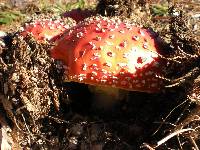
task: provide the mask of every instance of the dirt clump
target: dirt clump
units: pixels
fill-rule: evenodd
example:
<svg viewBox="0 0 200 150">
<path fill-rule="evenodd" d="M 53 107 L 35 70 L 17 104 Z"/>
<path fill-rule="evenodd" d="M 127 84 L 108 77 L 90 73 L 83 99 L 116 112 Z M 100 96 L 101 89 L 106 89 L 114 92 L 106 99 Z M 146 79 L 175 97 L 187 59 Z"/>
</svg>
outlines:
<svg viewBox="0 0 200 150">
<path fill-rule="evenodd" d="M 56 73 L 55 68 L 53 65 L 53 60 L 49 57 L 48 50 L 51 46 L 48 44 L 40 44 L 35 41 L 29 37 L 24 39 L 16 35 L 11 39 L 9 48 L 4 50 L 2 54 L 3 62 L 3 68 L 1 68 L 2 78 L 3 91 L 1 91 L 4 95 L 3 106 L 9 105 L 12 108 L 5 107 L 5 109 L 9 115 L 10 119 L 14 122 L 17 127 L 23 130 L 26 128 L 26 124 L 28 124 L 31 130 L 36 130 L 35 133 L 40 127 L 36 120 L 43 118 L 48 115 L 49 111 L 52 109 L 56 110 L 59 106 L 58 97 L 59 99 L 60 88 L 56 86 L 55 80 L 52 74 L 53 68 L 54 70 L 54 74 Z"/>
</svg>

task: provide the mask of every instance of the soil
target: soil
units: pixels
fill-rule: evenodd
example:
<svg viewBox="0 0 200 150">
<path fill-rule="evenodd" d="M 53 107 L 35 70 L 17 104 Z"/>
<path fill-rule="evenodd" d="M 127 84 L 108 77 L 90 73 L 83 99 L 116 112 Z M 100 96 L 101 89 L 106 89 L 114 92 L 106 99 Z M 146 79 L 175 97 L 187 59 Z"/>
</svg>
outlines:
<svg viewBox="0 0 200 150">
<path fill-rule="evenodd" d="M 12 138 L 12 149 L 30 149 L 37 150 L 48 149 L 57 150 L 55 149 L 106 150 L 116 149 L 123 150 L 151 149 L 197 149 L 200 145 L 200 133 L 199 129 L 200 119 L 200 102 L 199 98 L 200 86 L 199 80 L 200 76 L 200 32 L 200 17 L 193 17 L 199 13 L 199 1 L 191 1 L 186 4 L 184 1 L 167 3 L 166 1 L 150 1 L 140 0 L 136 1 L 126 0 L 100 0 L 96 8 L 95 13 L 108 17 L 117 16 L 123 19 L 128 18 L 140 26 L 151 28 L 156 31 L 167 42 L 163 46 L 164 55 L 161 57 L 168 62 L 165 76 L 161 77 L 166 84 L 161 92 L 153 94 L 131 91 L 123 98 L 117 101 L 110 108 L 100 107 L 96 106 L 94 96 L 90 89 L 87 85 L 73 82 L 65 82 L 64 75 L 64 69 L 61 62 L 53 60 L 49 55 L 48 51 L 55 43 L 35 41 L 31 35 L 24 38 L 19 37 L 19 32 L 15 30 L 16 26 L 4 26 L 3 30 L 10 33 L 5 37 L 0 39 L 6 44 L 0 47 L 2 51 L 0 54 L 0 94 L 1 106 L 0 116 L 4 118 L 11 130 L 9 134 Z M 154 15 L 152 11 L 152 5 L 157 3 L 166 4 L 169 8 L 169 13 L 164 16 Z M 72 22 L 68 21 L 67 24 L 74 26 Z M 173 136 L 168 139 L 163 137 L 168 137 Z M 24 24 L 19 23 L 17 26 Z M 1 119 L 0 124 L 3 126 Z M 45 15 L 49 14 L 45 11 Z"/>
</svg>

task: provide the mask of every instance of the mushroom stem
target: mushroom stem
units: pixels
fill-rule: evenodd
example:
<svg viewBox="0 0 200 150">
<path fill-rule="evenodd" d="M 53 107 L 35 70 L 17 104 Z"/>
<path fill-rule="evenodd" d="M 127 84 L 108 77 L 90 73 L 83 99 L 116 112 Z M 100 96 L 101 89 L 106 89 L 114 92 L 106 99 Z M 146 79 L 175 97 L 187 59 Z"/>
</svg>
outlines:
<svg viewBox="0 0 200 150">
<path fill-rule="evenodd" d="M 127 98 L 128 94 L 128 91 L 126 90 L 121 89 L 112 87 L 102 86 L 89 85 L 88 87 L 90 91 L 93 95 L 94 105 L 95 108 L 103 109 L 107 110 L 112 108 L 118 103 L 123 100 Z"/>
</svg>

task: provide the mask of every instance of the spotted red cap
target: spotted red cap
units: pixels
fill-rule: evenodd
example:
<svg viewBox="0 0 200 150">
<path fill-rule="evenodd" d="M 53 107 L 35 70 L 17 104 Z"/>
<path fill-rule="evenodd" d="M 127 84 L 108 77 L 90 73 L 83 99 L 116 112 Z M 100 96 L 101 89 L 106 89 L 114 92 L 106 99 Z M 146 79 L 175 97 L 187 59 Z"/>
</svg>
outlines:
<svg viewBox="0 0 200 150">
<path fill-rule="evenodd" d="M 150 92 L 150 93 L 159 91 L 163 83 L 156 75 L 162 75 L 164 68 L 159 56 L 159 48 L 160 38 L 156 34 L 156 33 L 149 29 L 143 29 L 132 24 L 127 21 L 121 21 L 120 19 L 112 18 L 114 19 L 103 17 L 93 17 L 87 19 L 68 31 L 51 51 L 51 56 L 56 59 L 62 60 L 66 66 L 66 75 L 68 80 L 83 83 L 97 85 L 108 86 L 120 88 L 128 90 Z"/>
<path fill-rule="evenodd" d="M 77 8 L 79 9 L 73 9 L 70 11 L 65 12 L 63 15 L 65 17 L 69 17 L 76 21 L 77 23 L 84 20 L 84 19 L 92 16 L 95 15 L 95 12 L 91 10 L 86 9 L 84 10 Z"/>
<path fill-rule="evenodd" d="M 39 20 L 35 20 L 29 23 L 25 23 L 25 25 L 22 29 L 21 35 L 25 37 L 26 36 L 29 34 L 33 34 L 31 35 L 38 41 L 45 41 L 43 40 L 51 41 L 55 41 L 65 30 L 69 28 L 69 26 L 64 23 L 61 19 L 54 20 L 50 19 L 37 19 Z"/>
</svg>

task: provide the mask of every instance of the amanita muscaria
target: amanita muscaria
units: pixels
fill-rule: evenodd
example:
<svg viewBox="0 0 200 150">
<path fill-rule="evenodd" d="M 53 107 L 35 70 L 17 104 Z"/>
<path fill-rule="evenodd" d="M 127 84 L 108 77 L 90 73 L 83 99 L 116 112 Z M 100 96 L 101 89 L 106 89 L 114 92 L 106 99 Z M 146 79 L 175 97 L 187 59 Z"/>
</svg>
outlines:
<svg viewBox="0 0 200 150">
<path fill-rule="evenodd" d="M 156 33 L 149 29 L 145 29 L 138 27 L 126 21 L 122 21 L 116 18 L 110 18 L 97 16 L 89 18 L 78 24 L 66 32 L 64 36 L 58 41 L 56 46 L 51 51 L 51 55 L 54 59 L 58 59 L 62 61 L 66 67 L 66 75 L 68 80 L 71 81 L 95 85 L 114 87 L 131 91 L 138 91 L 152 93 L 157 92 L 162 88 L 163 84 L 162 80 L 157 77 L 163 74 L 164 70 L 164 66 L 162 61 L 159 56 L 161 51 L 159 44 L 163 42 L 157 35 Z"/>
<path fill-rule="evenodd" d="M 22 30 L 20 34 L 25 37 L 26 36 L 29 34 L 31 34 L 35 39 L 35 40 L 39 41 L 43 41 L 45 40 L 50 41 L 54 41 L 58 39 L 61 34 L 62 36 L 62 34 L 65 30 L 69 28 L 69 25 L 66 25 L 62 19 L 38 19 L 34 20 L 29 23 L 25 23 L 25 26 L 20 29 Z"/>
<path fill-rule="evenodd" d="M 93 16 L 95 14 L 94 11 L 87 9 L 83 10 L 79 8 L 77 9 L 73 9 L 70 11 L 65 12 L 63 15 L 65 17 L 69 17 L 76 21 L 77 23 L 84 20 L 86 18 Z"/>
</svg>

